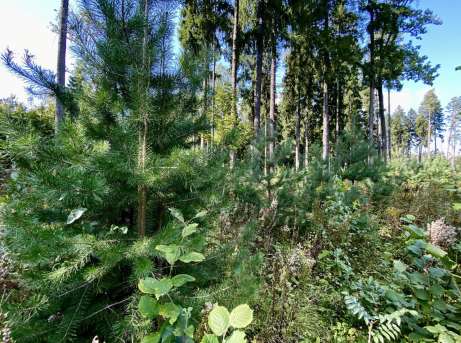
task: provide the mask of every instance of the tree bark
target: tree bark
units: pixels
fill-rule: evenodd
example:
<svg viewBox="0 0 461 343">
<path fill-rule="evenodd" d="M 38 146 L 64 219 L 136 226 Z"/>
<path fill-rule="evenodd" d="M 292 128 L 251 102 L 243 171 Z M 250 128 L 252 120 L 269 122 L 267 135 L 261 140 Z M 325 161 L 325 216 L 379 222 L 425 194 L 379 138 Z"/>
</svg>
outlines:
<svg viewBox="0 0 461 343">
<path fill-rule="evenodd" d="M 276 57 L 276 48 L 274 43 L 272 54 L 271 62 L 270 99 L 269 122 L 269 139 L 268 156 L 271 170 L 272 169 L 274 153 L 275 143 L 275 117 L 276 95 L 276 66 L 277 62 Z"/>
<path fill-rule="evenodd" d="M 139 132 L 138 167 L 141 173 L 145 172 L 147 145 L 148 119 L 148 112 L 146 106 L 150 75 L 150 69 L 148 65 L 147 56 L 148 32 L 148 24 L 149 0 L 144 0 L 143 6 L 144 13 L 143 13 L 145 22 L 144 27 L 142 51 L 142 69 L 140 74 L 139 93 L 141 99 L 140 114 L 142 119 L 141 128 Z M 138 188 L 138 218 L 137 216 L 138 233 L 141 237 L 145 236 L 146 230 L 147 188 L 147 187 L 143 182 Z"/>
<path fill-rule="evenodd" d="M 327 162 L 329 158 L 329 152 L 330 148 L 329 143 L 329 122 L 330 118 L 329 111 L 329 93 L 328 86 L 327 75 L 329 71 L 329 53 L 327 47 L 325 47 L 324 55 L 323 86 L 323 120 L 322 127 L 323 125 L 322 140 L 322 159 Z M 325 3 L 324 32 L 328 33 L 329 27 L 329 5 L 328 0 Z"/>
<path fill-rule="evenodd" d="M 323 121 L 322 128 L 323 126 L 322 141 L 322 160 L 327 161 L 329 157 L 329 119 L 328 96 L 328 84 L 325 78 L 323 81 Z"/>
<path fill-rule="evenodd" d="M 369 110 L 368 123 L 368 133 L 369 149 L 372 149 L 373 145 L 373 134 L 374 112 L 374 94 L 375 86 L 374 63 L 374 52 L 375 44 L 374 21 L 374 10 L 372 6 L 372 1 L 369 0 L 367 9 L 369 13 L 370 17 L 370 21 L 368 29 L 370 38 L 370 44 L 369 48 L 370 50 L 370 66 L 369 70 L 370 96 Z M 370 156 L 371 150 L 369 153 L 369 161 L 370 163 L 371 154 Z"/>
<path fill-rule="evenodd" d="M 456 154 L 456 140 L 453 140 L 452 147 L 453 149 L 452 154 L 451 165 L 453 170 L 455 170 Z"/>
<path fill-rule="evenodd" d="M 237 38 L 238 40 L 239 22 L 239 0 L 234 0 L 234 21 L 233 25 L 232 46 L 232 56 L 231 67 L 232 89 L 232 114 L 236 120 L 238 119 L 237 108 L 237 80 L 238 58 L 238 45 Z"/>
<path fill-rule="evenodd" d="M 215 133 L 215 106 L 216 86 L 216 58 L 215 54 L 216 52 L 216 48 L 214 44 L 213 49 L 213 60 L 212 81 L 212 115 L 211 122 L 212 120 L 211 127 L 211 145 L 212 147 L 214 143 Z"/>
<path fill-rule="evenodd" d="M 451 115 L 450 127 L 449 132 L 447 146 L 447 159 L 449 159 L 450 149 L 452 146 L 453 157 L 452 155 L 451 164 L 452 168 L 454 169 L 455 154 L 455 149 L 456 143 L 454 137 L 454 133 L 456 122 L 456 111 L 453 110 L 452 114 Z"/>
<path fill-rule="evenodd" d="M 208 57 L 207 55 L 205 66 L 206 64 L 206 75 L 203 81 L 203 105 L 202 109 L 203 113 L 203 116 L 207 116 L 208 108 L 208 84 L 209 70 Z M 200 145 L 202 150 L 206 150 L 206 141 L 203 133 L 200 136 Z M 207 53 L 208 55 L 208 47 L 207 49 Z"/>
<path fill-rule="evenodd" d="M 296 113 L 295 134 L 295 169 L 297 172 L 300 168 L 300 160 L 301 159 L 300 152 L 300 139 L 301 141 L 300 132 L 301 118 L 300 99 L 299 90 L 297 93 L 297 108 Z"/>
<path fill-rule="evenodd" d="M 69 11 L 69 0 L 62 0 L 61 5 L 60 15 L 59 36 L 58 48 L 57 67 L 57 81 L 59 88 L 63 91 L 65 87 L 66 60 L 67 40 L 68 15 Z M 64 118 L 64 106 L 57 96 L 56 102 L 55 129 L 57 133 L 61 124 Z"/>
<path fill-rule="evenodd" d="M 306 125 L 304 135 L 305 142 L 304 151 L 304 167 L 307 168 L 308 168 L 309 162 L 309 137 L 307 125 L 307 119 L 306 121 Z"/>
<path fill-rule="evenodd" d="M 338 86 L 337 105 L 337 109 L 336 128 L 336 132 L 337 140 L 338 140 L 343 128 L 342 127 L 342 122 L 341 122 L 343 115 L 344 97 L 343 92 L 343 88 L 342 84 L 340 80 L 338 80 Z"/>
<path fill-rule="evenodd" d="M 308 88 L 307 109 L 304 124 L 305 128 L 304 129 L 304 167 L 308 169 L 309 159 L 309 125 L 308 119 L 310 114 L 312 110 L 312 99 L 311 88 L 311 84 L 309 81 Z"/>
<path fill-rule="evenodd" d="M 385 117 L 384 100 L 383 89 L 383 85 L 382 80 L 379 80 L 378 84 L 378 88 L 379 110 L 380 128 L 381 134 L 380 147 L 380 151 L 382 151 L 382 155 L 385 162 L 387 159 L 387 133 Z"/>
<path fill-rule="evenodd" d="M 258 23 L 258 27 L 256 41 L 256 59 L 255 92 L 254 115 L 254 126 L 255 136 L 258 137 L 259 136 L 261 116 L 261 104 L 262 82 L 263 49 L 264 51 L 263 40 L 264 31 L 263 22 L 263 14 L 262 12 L 263 0 L 259 0 L 257 9 Z"/>
<path fill-rule="evenodd" d="M 392 150 L 391 131 L 391 92 L 390 88 L 387 89 L 388 93 L 388 102 L 387 121 L 387 147 L 388 159 L 391 160 L 392 156 Z"/>
<path fill-rule="evenodd" d="M 428 117 L 429 115 L 428 122 L 428 126 L 427 141 L 428 157 L 432 156 L 431 155 L 431 148 L 430 146 L 431 140 L 432 122 L 431 124 L 432 119 L 431 117 L 431 113 L 429 110 Z"/>
<path fill-rule="evenodd" d="M 238 120 L 237 103 L 237 80 L 238 58 L 238 45 L 237 38 L 238 40 L 239 22 L 239 0 L 234 0 L 234 18 L 232 40 L 232 55 L 231 68 L 232 90 L 232 118 L 234 122 L 234 126 L 236 126 Z M 231 148 L 229 155 L 230 162 L 229 160 L 230 169 L 234 168 L 236 156 L 236 152 Z"/>
</svg>

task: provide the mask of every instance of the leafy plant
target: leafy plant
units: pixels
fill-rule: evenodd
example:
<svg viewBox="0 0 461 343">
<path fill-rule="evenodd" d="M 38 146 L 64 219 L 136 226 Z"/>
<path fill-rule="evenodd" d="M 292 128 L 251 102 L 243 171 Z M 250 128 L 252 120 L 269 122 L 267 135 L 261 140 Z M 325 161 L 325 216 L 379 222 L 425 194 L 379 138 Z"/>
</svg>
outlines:
<svg viewBox="0 0 461 343">
<path fill-rule="evenodd" d="M 213 333 L 214 334 L 207 334 L 202 338 L 201 343 L 214 343 L 219 342 L 218 338 L 221 338 L 221 342 L 226 343 L 246 343 L 245 332 L 240 330 L 246 328 L 253 320 L 253 312 L 247 304 L 240 305 L 233 309 L 230 313 L 226 307 L 215 304 L 208 317 L 208 325 Z M 228 338 L 228 332 L 231 328 L 233 329 Z"/>
<path fill-rule="evenodd" d="M 178 261 L 185 263 L 201 262 L 205 259 L 204 255 L 195 251 L 191 251 L 186 244 L 188 239 L 198 231 L 198 224 L 191 221 L 200 218 L 207 214 L 205 211 L 199 212 L 194 218 L 186 222 L 183 215 L 178 209 L 170 208 L 170 213 L 182 227 L 180 244 L 158 245 L 155 248 L 170 266 L 169 276 L 158 279 L 153 277 L 147 277 L 139 280 L 138 287 L 142 294 L 138 304 L 138 310 L 145 319 L 158 321 L 158 330 L 154 333 L 149 334 L 142 339 L 142 343 L 148 343 L 167 342 L 174 341 L 175 337 L 181 339 L 181 342 L 192 342 L 194 331 L 194 326 L 190 324 L 192 307 L 184 308 L 177 304 L 172 299 L 171 294 L 186 284 L 196 280 L 193 276 L 186 274 L 179 274 L 172 276 L 173 268 Z"/>
</svg>

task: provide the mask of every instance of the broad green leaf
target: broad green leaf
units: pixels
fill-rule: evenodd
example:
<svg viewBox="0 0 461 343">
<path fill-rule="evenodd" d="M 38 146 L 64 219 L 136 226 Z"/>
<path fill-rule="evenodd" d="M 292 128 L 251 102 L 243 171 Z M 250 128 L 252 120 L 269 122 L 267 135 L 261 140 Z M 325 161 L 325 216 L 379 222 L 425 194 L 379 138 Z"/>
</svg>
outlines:
<svg viewBox="0 0 461 343">
<path fill-rule="evenodd" d="M 167 278 L 162 278 L 164 279 L 159 280 L 156 282 L 154 287 L 155 291 L 155 295 L 158 300 L 161 296 L 168 294 L 168 293 L 171 289 L 173 287 L 171 279 Z"/>
<path fill-rule="evenodd" d="M 455 339 L 450 336 L 447 332 L 444 332 L 439 335 L 438 340 L 439 343 L 456 343 L 460 341 L 455 341 Z"/>
<path fill-rule="evenodd" d="M 154 294 L 158 300 L 162 296 L 167 294 L 173 286 L 171 279 L 167 278 L 164 278 L 160 280 L 157 280 L 153 278 L 146 278 L 140 280 L 138 284 L 139 289 L 144 293 L 150 294 Z"/>
<path fill-rule="evenodd" d="M 198 224 L 196 223 L 191 223 L 193 224 L 188 224 L 182 231 L 182 237 L 185 238 L 197 232 Z"/>
<path fill-rule="evenodd" d="M 461 331 L 461 325 L 456 323 L 451 322 L 447 322 L 446 325 L 447 326 L 454 329 L 458 331 Z"/>
<path fill-rule="evenodd" d="M 209 314 L 208 319 L 208 324 L 213 333 L 218 336 L 222 336 L 228 329 L 230 320 L 230 316 L 228 311 L 224 306 L 215 305 Z"/>
<path fill-rule="evenodd" d="M 225 340 L 225 343 L 246 343 L 247 341 L 245 337 L 245 333 L 241 331 L 237 330 L 235 330 L 229 338 Z"/>
<path fill-rule="evenodd" d="M 169 208 L 169 210 L 172 216 L 176 218 L 179 221 L 184 224 L 185 222 L 184 218 L 181 212 L 178 210 L 174 208 Z"/>
<path fill-rule="evenodd" d="M 151 334 L 147 336 L 146 336 L 142 339 L 141 343 L 159 343 L 161 338 L 161 334 L 159 333 L 154 333 L 156 334 Z"/>
<path fill-rule="evenodd" d="M 179 274 L 175 276 L 171 279 L 171 280 L 174 287 L 180 287 L 186 283 L 195 281 L 195 278 L 189 275 L 185 274 Z"/>
<path fill-rule="evenodd" d="M 413 224 L 408 224 L 410 225 L 406 226 L 407 230 L 408 230 L 412 237 L 417 238 L 425 238 L 426 234 L 424 230 Z"/>
<path fill-rule="evenodd" d="M 208 212 L 205 210 L 203 210 L 199 212 L 195 215 L 195 217 L 193 218 L 198 219 L 196 218 L 201 218 L 207 215 Z"/>
<path fill-rule="evenodd" d="M 412 215 L 408 214 L 410 215 L 405 215 L 405 216 L 400 218 L 400 220 L 406 223 L 413 223 L 415 221 L 416 217 Z"/>
<path fill-rule="evenodd" d="M 156 245 L 156 250 L 162 253 L 162 254 L 170 265 L 174 265 L 177 260 L 178 262 L 179 256 L 180 258 L 181 251 L 180 247 L 176 245 Z"/>
<path fill-rule="evenodd" d="M 155 318 L 158 315 L 159 311 L 159 306 L 156 300 L 149 296 L 141 296 L 138 306 L 138 308 L 141 314 L 145 317 L 151 319 Z"/>
<path fill-rule="evenodd" d="M 233 309 L 230 314 L 230 325 L 235 328 L 241 329 L 247 327 L 253 320 L 253 310 L 246 304 L 242 304 Z"/>
<path fill-rule="evenodd" d="M 216 335 L 212 334 L 207 334 L 205 335 L 204 335 L 200 343 L 219 343 L 219 341 Z"/>
<path fill-rule="evenodd" d="M 155 284 L 157 280 L 153 278 L 149 277 L 147 277 L 147 278 L 139 280 L 138 285 L 139 290 L 143 293 L 148 294 L 155 294 Z"/>
<path fill-rule="evenodd" d="M 181 308 L 173 303 L 165 303 L 167 304 L 160 305 L 160 307 L 159 314 L 163 317 L 168 318 L 170 324 L 174 324 L 180 314 L 181 310 Z"/>
<path fill-rule="evenodd" d="M 198 262 L 205 260 L 205 256 L 203 254 L 196 252 L 191 252 L 181 256 L 179 260 L 185 263 Z"/>
<path fill-rule="evenodd" d="M 453 210 L 456 211 L 461 211 L 461 203 L 453 203 Z"/>
<path fill-rule="evenodd" d="M 189 325 L 184 331 L 184 334 L 188 336 L 189 337 L 193 338 L 195 329 L 193 325 Z"/>
<path fill-rule="evenodd" d="M 448 254 L 444 250 L 439 247 L 429 243 L 427 243 L 426 246 L 426 251 L 435 257 L 440 258 L 442 258 L 446 256 Z"/>
<path fill-rule="evenodd" d="M 73 223 L 79 219 L 87 210 L 86 208 L 78 208 L 73 210 L 72 210 L 67 219 L 66 224 L 69 225 Z"/>
<path fill-rule="evenodd" d="M 429 289 L 430 293 L 435 297 L 437 298 L 442 296 L 443 295 L 445 291 L 443 287 L 442 287 L 438 284 L 433 284 Z"/>
<path fill-rule="evenodd" d="M 393 262 L 394 270 L 397 272 L 401 273 L 405 271 L 406 271 L 407 267 L 408 266 L 404 263 L 398 260 L 394 260 Z"/>
<path fill-rule="evenodd" d="M 447 271 L 445 269 L 434 267 L 428 268 L 430 276 L 434 278 L 442 278 L 447 275 Z"/>
<path fill-rule="evenodd" d="M 414 293 L 417 298 L 425 301 L 429 299 L 429 297 L 428 292 L 423 289 L 416 289 L 415 288 Z"/>
</svg>

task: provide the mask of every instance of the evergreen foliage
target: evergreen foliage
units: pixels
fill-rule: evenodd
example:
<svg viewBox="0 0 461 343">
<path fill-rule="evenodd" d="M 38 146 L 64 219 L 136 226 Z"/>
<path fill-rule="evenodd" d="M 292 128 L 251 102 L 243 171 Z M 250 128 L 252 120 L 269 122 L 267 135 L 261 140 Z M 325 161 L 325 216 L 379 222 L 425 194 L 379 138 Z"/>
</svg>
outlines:
<svg viewBox="0 0 461 343">
<path fill-rule="evenodd" d="M 427 92 L 418 111 L 398 109 L 385 117 L 384 88 L 400 90 L 407 79 L 432 84 L 440 66 L 431 64 L 412 41 L 425 35 L 428 26 L 441 23 L 432 11 L 420 9 L 414 0 L 235 0 L 79 0 L 69 18 L 69 40 L 76 62 L 66 86 L 58 85 L 54 73 L 39 66 L 28 51 L 21 64 L 8 49 L 3 55 L 4 65 L 27 82 L 33 93 L 47 97 L 40 106 L 26 106 L 11 98 L 0 101 L 0 339 L 4 342 L 140 342 L 144 343 L 347 342 L 458 342 L 461 335 L 460 244 L 461 177 L 456 157 L 459 131 L 460 100 L 455 97 L 447 107 L 448 122 L 434 90 Z M 65 106 L 65 119 L 55 131 L 53 97 Z M 437 148 L 448 123 L 447 157 Z"/>
</svg>

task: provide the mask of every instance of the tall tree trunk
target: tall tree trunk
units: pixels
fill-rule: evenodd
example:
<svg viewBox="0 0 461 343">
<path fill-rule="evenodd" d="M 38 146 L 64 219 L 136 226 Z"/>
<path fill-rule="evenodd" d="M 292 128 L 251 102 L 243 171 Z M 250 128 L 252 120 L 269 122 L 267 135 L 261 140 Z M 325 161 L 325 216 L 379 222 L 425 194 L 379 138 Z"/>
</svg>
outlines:
<svg viewBox="0 0 461 343">
<path fill-rule="evenodd" d="M 323 121 L 322 125 L 323 129 L 322 138 L 322 158 L 324 161 L 328 161 L 330 148 L 329 145 L 329 116 L 328 95 L 329 97 L 328 90 L 328 84 L 326 80 L 326 77 L 324 75 L 323 86 Z"/>
<path fill-rule="evenodd" d="M 300 137 L 301 115 L 301 109 L 300 98 L 299 89 L 297 92 L 297 104 L 296 113 L 295 134 L 295 169 L 297 172 L 300 168 L 301 157 L 300 154 L 300 143 L 301 137 Z"/>
<path fill-rule="evenodd" d="M 343 122 L 342 120 L 344 111 L 343 107 L 344 105 L 344 101 L 343 86 L 341 80 L 338 80 L 338 90 L 337 103 L 336 134 L 338 138 L 341 134 L 343 127 Z"/>
<path fill-rule="evenodd" d="M 370 17 L 370 21 L 368 29 L 369 34 L 370 38 L 370 46 L 369 44 L 370 54 L 369 82 L 370 96 L 369 110 L 368 123 L 368 135 L 369 149 L 372 149 L 373 145 L 373 135 L 374 113 L 374 92 L 375 88 L 374 61 L 375 39 L 374 24 L 375 18 L 374 13 L 374 9 L 371 0 L 368 0 L 368 10 Z M 369 162 L 371 161 L 370 158 L 370 152 L 369 155 Z"/>
<path fill-rule="evenodd" d="M 208 57 L 207 55 L 205 66 L 206 64 L 206 75 L 203 81 L 203 102 L 202 106 L 203 116 L 207 116 L 208 108 L 208 86 L 209 68 Z M 200 136 L 200 145 L 202 150 L 205 150 L 206 146 L 206 143 L 205 138 L 203 132 Z M 205 49 L 207 49 L 207 53 L 208 55 L 208 48 Z"/>
<path fill-rule="evenodd" d="M 428 126 L 427 141 L 428 157 L 432 156 L 431 155 L 431 140 L 432 122 L 431 113 L 429 110 L 428 117 L 429 115 L 428 122 Z"/>
<path fill-rule="evenodd" d="M 143 5 L 144 9 L 144 28 L 142 50 L 142 62 L 139 86 L 139 94 L 141 99 L 140 104 L 140 115 L 142 119 L 141 127 L 139 133 L 138 167 L 141 173 L 145 172 L 147 145 L 148 119 L 148 110 L 146 107 L 148 90 L 149 86 L 150 72 L 149 63 L 147 59 L 148 29 L 149 0 L 144 0 Z M 138 215 L 137 219 L 138 233 L 141 237 L 145 236 L 146 230 L 147 189 L 147 186 L 143 183 L 138 186 Z"/>
<path fill-rule="evenodd" d="M 452 167 L 454 167 L 454 158 L 455 146 L 454 131 L 456 123 L 456 111 L 453 111 L 451 115 L 450 126 L 448 138 L 447 147 L 447 159 L 449 159 L 450 152 L 450 148 L 453 147 L 453 155 L 451 161 Z"/>
<path fill-rule="evenodd" d="M 307 168 L 309 164 L 309 135 L 307 123 L 307 118 L 305 127 L 304 136 L 305 143 L 304 150 L 304 167 Z"/>
<path fill-rule="evenodd" d="M 309 124 L 308 119 L 312 109 L 312 100 L 311 87 L 311 83 L 309 82 L 307 89 L 308 90 L 308 94 L 306 102 L 307 103 L 306 114 L 304 124 L 304 167 L 307 168 L 309 163 Z"/>
<path fill-rule="evenodd" d="M 236 121 L 238 117 L 237 110 L 237 78 L 238 60 L 239 56 L 238 51 L 238 44 L 237 39 L 238 41 L 239 23 L 239 0 L 234 0 L 234 20 L 233 24 L 232 47 L 232 55 L 231 68 L 232 90 L 232 114 Z"/>
<path fill-rule="evenodd" d="M 335 105 L 335 136 L 334 134 L 335 141 L 335 145 L 337 146 L 339 142 L 339 112 L 340 114 L 339 107 L 339 81 L 337 78 L 336 82 L 335 99 L 334 97 Z"/>
<path fill-rule="evenodd" d="M 235 126 L 238 120 L 237 105 L 237 80 L 238 58 L 238 45 L 237 38 L 238 40 L 239 22 L 239 0 L 234 0 L 234 20 L 233 24 L 232 45 L 232 55 L 231 68 L 232 90 L 232 115 Z M 230 167 L 232 170 L 235 164 L 236 153 L 232 148 L 230 151 Z"/>
<path fill-rule="evenodd" d="M 329 122 L 330 118 L 329 111 L 329 94 L 327 77 L 329 70 L 329 54 L 328 47 L 325 46 L 324 56 L 323 85 L 323 121 L 322 125 L 323 129 L 322 138 L 322 159 L 327 162 L 329 158 L 329 152 L 330 148 L 329 143 Z M 328 34 L 329 28 L 329 1 L 327 0 L 323 3 L 325 3 L 325 8 L 324 27 L 323 29 L 326 34 Z"/>
<path fill-rule="evenodd" d="M 370 93 L 370 97 L 368 121 L 368 136 L 369 148 L 372 149 L 374 144 L 373 134 L 374 122 L 375 107 L 374 106 L 374 91 L 375 89 L 373 80 L 370 80 L 370 85 L 369 89 Z"/>
<path fill-rule="evenodd" d="M 67 40 L 68 14 L 69 12 L 69 0 L 62 0 L 61 5 L 60 15 L 59 34 L 58 51 L 57 64 L 57 82 L 62 92 L 64 90 L 65 86 L 66 60 Z M 64 107 L 61 101 L 57 97 L 56 102 L 55 129 L 57 133 L 61 124 L 64 118 Z"/>
<path fill-rule="evenodd" d="M 392 150 L 391 131 L 391 92 L 390 88 L 387 88 L 388 102 L 387 121 L 387 146 L 386 144 L 387 149 L 388 159 L 391 160 L 392 156 Z"/>
<path fill-rule="evenodd" d="M 212 81 L 212 108 L 211 129 L 211 145 L 212 147 L 214 143 L 215 133 L 215 107 L 216 87 L 216 58 L 215 53 L 216 55 L 216 48 L 214 44 L 213 49 L 213 60 Z"/>
<path fill-rule="evenodd" d="M 276 52 L 275 42 L 272 51 L 271 65 L 270 86 L 270 100 L 269 123 L 269 139 L 268 156 L 271 170 L 272 169 L 274 153 L 275 143 L 275 118 L 276 96 L 276 67 L 277 62 L 276 57 L 277 51 Z"/>
<path fill-rule="evenodd" d="M 379 113 L 381 132 L 381 139 L 380 143 L 382 154 L 384 161 L 388 160 L 387 159 L 387 133 L 385 117 L 384 99 L 383 90 L 383 83 L 381 79 L 380 79 L 378 83 L 378 89 Z"/>
<path fill-rule="evenodd" d="M 256 41 L 256 59 L 255 92 L 254 115 L 254 126 L 255 136 L 258 137 L 259 135 L 261 116 L 261 104 L 262 82 L 263 49 L 264 51 L 263 40 L 264 31 L 263 22 L 263 14 L 262 12 L 263 0 L 258 0 L 257 10 L 258 22 L 258 27 Z"/>
</svg>

